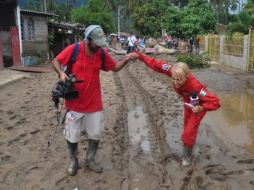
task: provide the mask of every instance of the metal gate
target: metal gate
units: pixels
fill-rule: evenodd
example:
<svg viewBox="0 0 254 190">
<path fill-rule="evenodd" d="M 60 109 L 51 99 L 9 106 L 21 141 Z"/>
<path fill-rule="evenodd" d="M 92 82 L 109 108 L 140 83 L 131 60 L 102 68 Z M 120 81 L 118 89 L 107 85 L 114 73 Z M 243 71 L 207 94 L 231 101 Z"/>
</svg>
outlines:
<svg viewBox="0 0 254 190">
<path fill-rule="evenodd" d="M 212 34 L 208 35 L 208 56 L 211 60 L 218 61 L 219 61 L 220 49 L 220 36 L 218 35 L 210 35 Z"/>
<path fill-rule="evenodd" d="M 254 70 L 254 29 L 250 29 L 249 32 L 249 57 L 248 64 L 249 62 L 249 67 L 248 69 L 250 70 Z"/>
</svg>

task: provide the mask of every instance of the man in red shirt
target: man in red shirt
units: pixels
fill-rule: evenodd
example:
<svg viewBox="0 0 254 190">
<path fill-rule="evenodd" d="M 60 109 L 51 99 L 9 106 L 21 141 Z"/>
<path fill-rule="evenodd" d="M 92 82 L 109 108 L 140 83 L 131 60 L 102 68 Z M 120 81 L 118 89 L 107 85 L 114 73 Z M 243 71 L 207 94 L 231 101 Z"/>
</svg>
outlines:
<svg viewBox="0 0 254 190">
<path fill-rule="evenodd" d="M 121 70 L 126 65 L 130 58 L 126 54 L 118 63 L 113 59 L 105 49 L 101 50 L 101 48 L 107 44 L 105 35 L 101 26 L 97 25 L 91 25 L 85 29 L 85 41 L 79 42 L 79 51 L 76 59 L 71 68 L 71 72 L 77 80 L 82 80 L 82 83 L 74 83 L 74 88 L 78 93 L 78 98 L 71 100 L 65 100 L 65 106 L 68 111 L 66 118 L 66 125 L 64 131 L 64 136 L 67 141 L 70 157 L 70 164 L 66 171 L 70 175 L 76 175 L 78 168 L 78 160 L 77 156 L 78 148 L 78 143 L 81 127 L 85 127 L 86 132 L 89 140 L 89 144 L 86 156 L 86 166 L 90 169 L 98 173 L 102 172 L 102 168 L 95 161 L 95 156 L 99 143 L 103 128 L 101 120 L 103 107 L 102 106 L 101 89 L 99 77 L 100 70 L 109 71 L 113 71 L 115 72 Z M 61 81 L 66 81 L 68 78 L 67 74 L 61 69 L 61 65 L 66 66 L 68 63 L 74 49 L 74 44 L 67 46 L 53 61 L 52 64 L 54 69 L 57 73 Z M 102 52 L 104 57 L 103 61 L 101 56 Z"/>
<path fill-rule="evenodd" d="M 191 72 L 187 64 L 181 62 L 171 65 L 167 64 L 167 62 L 162 60 L 157 60 L 153 58 L 138 52 L 129 54 L 132 60 L 138 59 L 145 63 L 149 67 L 155 71 L 166 75 L 172 78 L 172 83 L 173 88 L 178 95 L 181 96 L 184 104 L 184 123 L 182 135 L 183 148 L 183 152 L 182 165 L 185 166 L 190 165 L 192 157 L 193 152 L 193 148 L 195 144 L 197 136 L 199 124 L 205 115 L 207 111 L 217 110 L 220 106 L 220 102 L 217 96 L 207 90 L 206 86 L 198 81 L 194 75 Z"/>
</svg>

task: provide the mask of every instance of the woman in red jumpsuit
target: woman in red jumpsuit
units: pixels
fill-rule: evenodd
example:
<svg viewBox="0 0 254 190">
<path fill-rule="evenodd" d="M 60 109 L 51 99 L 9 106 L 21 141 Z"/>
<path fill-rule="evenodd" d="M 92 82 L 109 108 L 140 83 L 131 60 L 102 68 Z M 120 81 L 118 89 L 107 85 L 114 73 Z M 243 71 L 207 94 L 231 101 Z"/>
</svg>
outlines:
<svg viewBox="0 0 254 190">
<path fill-rule="evenodd" d="M 199 125 L 202 119 L 205 115 L 207 111 L 217 110 L 220 106 L 220 102 L 217 96 L 216 96 L 207 90 L 205 85 L 199 82 L 196 78 L 191 72 L 187 64 L 181 62 L 171 65 L 167 64 L 166 62 L 161 60 L 157 60 L 153 58 L 138 52 L 136 52 L 131 55 L 132 59 L 138 59 L 144 62 L 147 66 L 160 73 L 162 73 L 172 78 L 173 84 L 173 88 L 177 94 L 181 96 L 184 103 L 184 125 L 182 135 L 183 148 L 183 152 L 182 165 L 189 165 L 191 162 L 192 154 L 192 150 L 196 140 Z M 194 103 L 190 101 L 194 99 Z"/>
</svg>

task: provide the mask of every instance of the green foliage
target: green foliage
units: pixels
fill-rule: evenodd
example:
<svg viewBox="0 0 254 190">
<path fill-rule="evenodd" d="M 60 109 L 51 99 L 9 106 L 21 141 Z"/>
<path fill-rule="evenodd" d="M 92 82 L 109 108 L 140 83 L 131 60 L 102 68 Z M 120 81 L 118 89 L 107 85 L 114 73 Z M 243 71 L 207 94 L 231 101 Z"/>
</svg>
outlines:
<svg viewBox="0 0 254 190">
<path fill-rule="evenodd" d="M 165 11 L 165 16 L 162 21 L 162 27 L 167 30 L 167 33 L 173 36 L 178 37 L 180 36 L 181 32 L 179 28 L 179 24 L 181 21 L 181 19 L 180 10 L 174 6 L 168 6 L 166 12 Z"/>
<path fill-rule="evenodd" d="M 207 1 L 205 0 L 191 0 L 188 4 L 181 12 L 181 21 L 179 24 L 179 31 L 182 31 L 181 32 L 178 37 L 185 38 L 189 38 L 193 36 L 193 35 L 202 34 L 206 33 L 213 32 L 215 28 L 216 20 L 215 15 L 214 15 L 212 10 L 209 6 Z"/>
<path fill-rule="evenodd" d="M 135 27 L 139 29 L 143 35 L 150 35 L 156 37 L 160 36 L 162 29 L 166 29 L 167 33 L 168 33 L 176 37 L 184 38 L 186 39 L 198 34 L 202 34 L 206 33 L 213 32 L 215 28 L 216 20 L 215 16 L 207 1 L 208 0 L 190 0 L 187 6 L 181 9 L 169 4 L 169 2 L 169 1 L 164 0 L 160 0 L 154 1 L 150 0 L 145 2 L 140 6 L 135 8 L 133 12 L 132 19 L 133 17 Z M 170 2 L 171 4 L 176 2 Z"/>
<path fill-rule="evenodd" d="M 246 12 L 242 12 L 236 17 L 238 18 L 236 22 L 231 22 L 228 26 L 228 33 L 231 35 L 236 32 L 245 33 L 243 34 L 248 34 L 249 32 L 249 27 L 254 24 L 254 16 L 251 15 Z"/>
<path fill-rule="evenodd" d="M 60 22 L 66 22 L 70 21 L 70 15 L 72 8 L 73 7 L 70 7 L 66 4 L 56 4 L 55 7 L 55 11 L 53 11 L 57 16 L 58 14 L 57 20 Z"/>
<path fill-rule="evenodd" d="M 83 24 L 84 24 L 87 26 L 92 24 L 96 24 L 101 25 L 106 33 L 109 33 L 114 31 L 112 20 L 113 20 L 111 13 L 104 7 L 100 0 L 90 0 L 87 5 L 83 5 L 82 7 L 72 9 L 71 14 L 71 19 L 73 22 L 77 22 Z"/>
<path fill-rule="evenodd" d="M 164 19 L 165 21 L 165 13 L 167 9 L 167 1 L 165 0 L 158 0 L 156 1 L 149 1 L 138 7 L 134 9 L 132 17 L 134 22 L 134 26 L 139 29 L 140 33 L 144 35 L 150 35 L 155 37 L 159 37 L 161 33 L 162 25 Z"/>
<path fill-rule="evenodd" d="M 36 10 L 36 8 L 35 4 L 33 0 L 28 0 L 27 3 L 26 7 L 25 8 L 25 9 L 32 10 Z"/>
<path fill-rule="evenodd" d="M 53 29 L 49 30 L 48 36 L 48 40 L 49 46 L 53 46 L 54 45 L 55 37 L 55 33 Z"/>
<path fill-rule="evenodd" d="M 177 61 L 179 62 L 183 62 L 187 64 L 188 64 L 188 65 L 191 69 L 196 68 L 206 68 L 210 66 L 209 63 L 209 59 L 207 53 L 202 53 L 204 54 L 186 54 L 180 55 L 177 57 Z"/>
</svg>

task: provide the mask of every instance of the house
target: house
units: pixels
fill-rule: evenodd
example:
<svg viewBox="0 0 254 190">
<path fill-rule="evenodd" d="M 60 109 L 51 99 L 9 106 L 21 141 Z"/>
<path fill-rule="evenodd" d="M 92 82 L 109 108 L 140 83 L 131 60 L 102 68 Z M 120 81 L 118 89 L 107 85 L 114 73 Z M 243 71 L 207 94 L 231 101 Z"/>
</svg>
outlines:
<svg viewBox="0 0 254 190">
<path fill-rule="evenodd" d="M 5 68 L 3 67 L 19 66 L 23 64 L 26 66 L 31 66 L 29 62 L 43 62 L 48 59 L 51 52 L 53 52 L 53 56 L 60 52 L 67 44 L 77 40 L 81 37 L 83 38 L 84 27 L 80 24 L 56 23 L 50 24 L 49 19 L 56 16 L 55 14 L 36 11 L 28 10 L 21 10 L 18 5 L 17 0 L 0 0 L 0 65 L 0 69 Z M 49 40 L 49 31 L 53 31 L 53 36 L 54 41 L 50 47 Z"/>
<path fill-rule="evenodd" d="M 29 56 L 30 57 L 34 57 L 40 61 L 45 61 L 49 56 L 48 29 L 48 18 L 51 17 L 56 16 L 56 15 L 49 13 L 35 11 L 27 10 L 20 10 L 20 30 L 21 34 L 22 50 L 22 56 L 24 60 Z"/>
<path fill-rule="evenodd" d="M 48 25 L 50 33 L 54 34 L 52 42 L 49 45 L 50 49 L 50 53 L 51 51 L 53 57 L 57 55 L 59 53 L 67 46 L 72 43 L 82 40 L 84 38 L 84 34 L 85 26 L 81 24 L 77 23 L 71 23 L 63 22 L 59 23 L 53 22 L 48 22 Z"/>
</svg>

